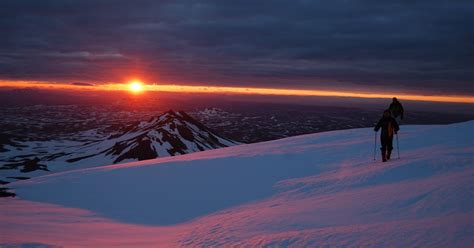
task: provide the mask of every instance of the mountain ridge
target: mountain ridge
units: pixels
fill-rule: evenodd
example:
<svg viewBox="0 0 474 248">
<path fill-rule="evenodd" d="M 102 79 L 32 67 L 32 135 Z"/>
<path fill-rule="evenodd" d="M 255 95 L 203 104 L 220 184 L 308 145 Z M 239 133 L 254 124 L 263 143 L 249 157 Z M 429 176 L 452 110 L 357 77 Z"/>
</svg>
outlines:
<svg viewBox="0 0 474 248">
<path fill-rule="evenodd" d="M 177 111 L 169 110 L 158 116 L 154 117 L 147 121 L 139 121 L 120 127 L 102 140 L 90 141 L 83 143 L 77 143 L 51 154 L 32 154 L 25 156 L 18 156 L 11 159 L 2 166 L 0 172 L 4 171 L 21 169 L 22 176 L 35 176 L 33 172 L 44 173 L 48 171 L 58 171 L 75 167 L 84 168 L 92 165 L 97 166 L 152 159 L 159 157 L 173 156 L 236 145 L 240 143 L 222 137 L 193 118 L 183 111 Z M 18 176 L 11 173 L 7 173 L 9 177 Z"/>
</svg>

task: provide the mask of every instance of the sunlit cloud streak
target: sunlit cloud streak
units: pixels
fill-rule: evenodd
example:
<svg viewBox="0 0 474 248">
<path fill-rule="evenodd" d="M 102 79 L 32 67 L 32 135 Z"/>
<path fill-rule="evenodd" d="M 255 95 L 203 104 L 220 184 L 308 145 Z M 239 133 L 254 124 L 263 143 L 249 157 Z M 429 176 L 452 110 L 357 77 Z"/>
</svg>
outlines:
<svg viewBox="0 0 474 248">
<path fill-rule="evenodd" d="M 83 90 L 112 91 L 130 91 L 136 94 L 143 92 L 165 92 L 184 93 L 207 94 L 232 94 L 255 95 L 266 95 L 320 97 L 340 97 L 357 98 L 380 99 L 389 99 L 395 96 L 404 100 L 433 102 L 464 103 L 474 104 L 474 97 L 466 95 L 423 95 L 409 94 L 397 92 L 361 92 L 341 91 L 319 90 L 286 89 L 282 88 L 239 87 L 215 86 L 178 85 L 166 84 L 144 84 L 139 86 L 139 90 L 136 89 L 136 83 L 122 84 L 113 83 L 109 84 L 102 84 L 86 87 L 70 84 L 46 83 L 39 82 L 11 81 L 0 81 L 0 87 L 24 88 L 33 87 L 41 89 Z"/>
</svg>

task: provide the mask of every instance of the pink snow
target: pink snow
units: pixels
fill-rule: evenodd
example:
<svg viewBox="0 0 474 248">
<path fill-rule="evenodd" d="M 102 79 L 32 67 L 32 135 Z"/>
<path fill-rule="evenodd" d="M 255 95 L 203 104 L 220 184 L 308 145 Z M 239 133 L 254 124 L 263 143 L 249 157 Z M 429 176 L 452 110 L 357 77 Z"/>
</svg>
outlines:
<svg viewBox="0 0 474 248">
<path fill-rule="evenodd" d="M 168 158 L 65 172 L 10 184 L 19 197 L 15 199 L 0 199 L 0 244 L 44 244 L 71 247 L 93 246 L 98 247 L 141 247 L 160 246 L 164 247 L 201 246 L 295 247 L 344 246 L 376 247 L 470 247 L 474 242 L 474 203 L 472 182 L 474 178 L 473 137 L 474 121 L 458 124 L 438 126 L 403 126 L 400 133 L 401 159 L 396 159 L 396 149 L 392 161 L 384 163 L 372 161 L 374 133 L 369 129 L 358 129 L 307 135 L 263 143 L 238 146 Z"/>
</svg>

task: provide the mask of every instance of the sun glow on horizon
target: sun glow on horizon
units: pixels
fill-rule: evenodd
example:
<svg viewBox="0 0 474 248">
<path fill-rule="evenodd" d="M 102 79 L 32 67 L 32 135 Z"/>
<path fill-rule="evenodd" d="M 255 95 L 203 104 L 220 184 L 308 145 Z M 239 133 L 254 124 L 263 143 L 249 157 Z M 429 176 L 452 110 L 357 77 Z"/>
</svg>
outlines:
<svg viewBox="0 0 474 248">
<path fill-rule="evenodd" d="M 0 87 L 23 88 L 29 87 L 47 89 L 68 90 L 80 90 L 127 91 L 136 94 L 146 91 L 159 92 L 191 93 L 202 94 L 224 94 L 247 95 L 251 94 L 256 95 L 302 96 L 339 97 L 376 99 L 390 99 L 395 96 L 404 100 L 432 102 L 463 103 L 474 104 L 474 97 L 467 95 L 433 95 L 411 94 L 396 92 L 367 92 L 345 91 L 306 89 L 293 89 L 271 88 L 247 87 L 211 86 L 159 84 L 147 85 L 138 80 L 133 80 L 126 84 L 108 83 L 110 84 L 97 84 L 93 86 L 80 86 L 63 83 L 53 83 L 29 81 L 6 81 L 0 80 Z"/>
<path fill-rule="evenodd" d="M 140 93 L 144 91 L 145 89 L 144 85 L 141 81 L 135 80 L 134 80 L 129 83 L 129 90 L 133 93 Z"/>
</svg>

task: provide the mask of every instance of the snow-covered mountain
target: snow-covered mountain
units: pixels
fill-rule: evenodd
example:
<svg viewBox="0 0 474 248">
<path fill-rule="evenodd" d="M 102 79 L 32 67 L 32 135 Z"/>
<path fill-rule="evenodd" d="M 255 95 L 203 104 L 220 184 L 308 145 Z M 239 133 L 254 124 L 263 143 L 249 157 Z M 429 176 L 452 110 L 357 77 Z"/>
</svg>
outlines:
<svg viewBox="0 0 474 248">
<path fill-rule="evenodd" d="M 176 112 L 169 110 L 163 114 L 148 121 L 137 122 L 120 128 L 103 140 L 85 142 L 76 142 L 52 153 L 50 148 L 47 153 L 30 154 L 26 156 L 17 156 L 11 161 L 4 164 L 0 173 L 12 177 L 24 176 L 29 177 L 46 173 L 45 171 L 59 171 L 120 163 L 150 159 L 161 157 L 180 155 L 200 151 L 232 146 L 240 143 L 219 136 L 209 129 L 182 111 Z"/>
<path fill-rule="evenodd" d="M 401 159 L 397 159 L 397 150 L 392 160 L 386 163 L 373 160 L 374 133 L 371 128 L 337 131 L 299 136 L 268 142 L 242 145 L 178 156 L 58 173 L 6 185 L 17 194 L 17 198 L 1 198 L 0 203 L 0 244 L 44 244 L 71 247 L 228 247 L 232 246 L 243 247 L 471 247 L 474 242 L 474 201 L 473 192 L 474 172 L 474 121 L 450 125 L 402 126 L 399 135 Z"/>
<path fill-rule="evenodd" d="M 109 136 L 106 140 L 92 143 L 80 148 L 71 155 L 66 161 L 71 163 L 84 160 L 88 163 L 95 163 L 90 159 L 104 161 L 108 161 L 104 164 L 113 164 L 121 162 L 134 161 L 138 161 L 160 157 L 180 155 L 198 151 L 202 151 L 230 146 L 238 144 L 238 143 L 221 137 L 215 134 L 209 129 L 182 111 L 176 112 L 171 110 L 146 122 L 139 122 L 123 127 L 115 133 Z"/>
<path fill-rule="evenodd" d="M 216 107 L 213 107 L 209 108 L 205 108 L 205 109 L 198 112 L 197 114 L 203 116 L 203 118 L 216 118 L 220 116 L 228 114 L 228 112 Z"/>
</svg>

